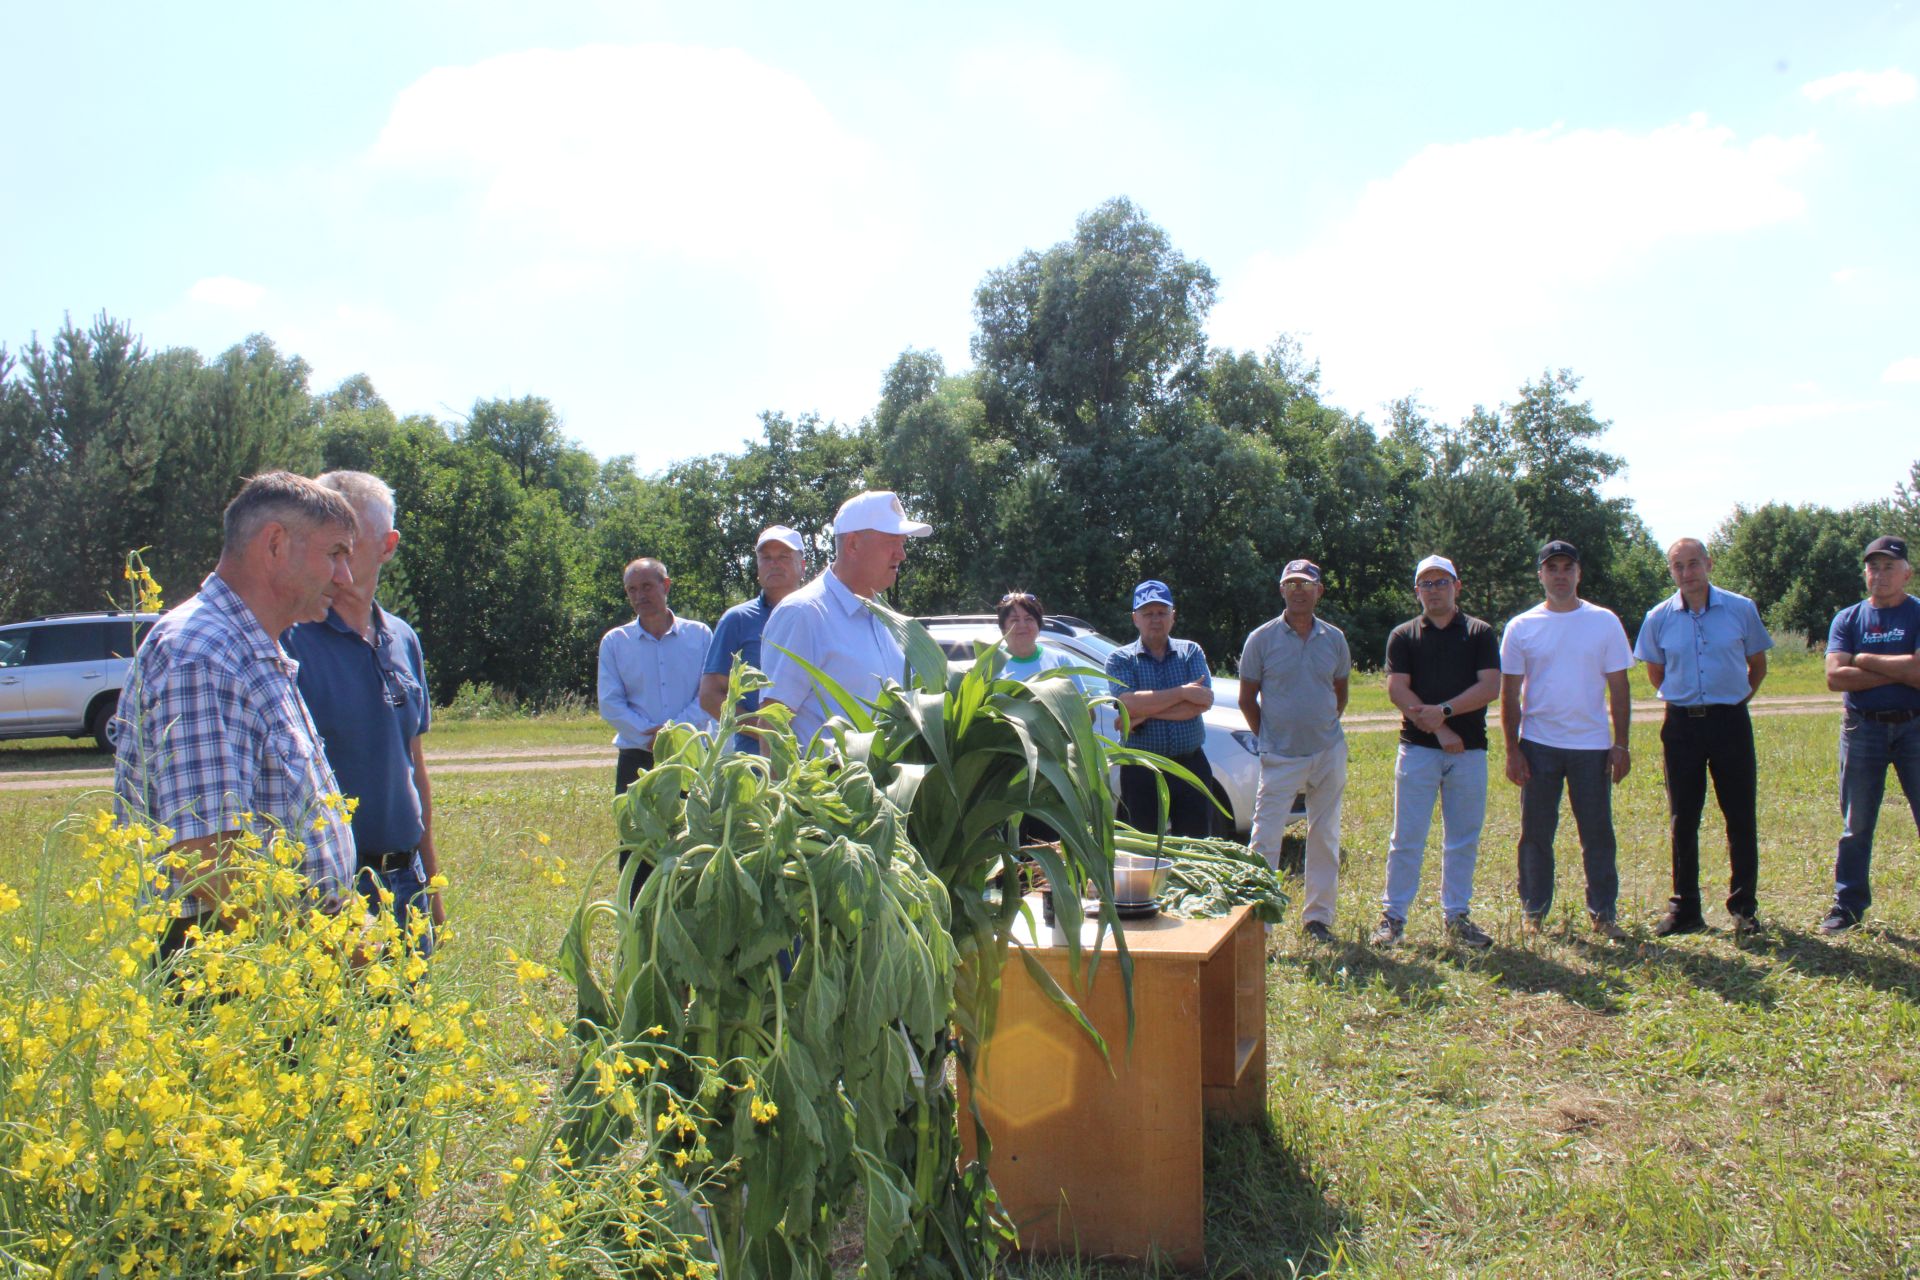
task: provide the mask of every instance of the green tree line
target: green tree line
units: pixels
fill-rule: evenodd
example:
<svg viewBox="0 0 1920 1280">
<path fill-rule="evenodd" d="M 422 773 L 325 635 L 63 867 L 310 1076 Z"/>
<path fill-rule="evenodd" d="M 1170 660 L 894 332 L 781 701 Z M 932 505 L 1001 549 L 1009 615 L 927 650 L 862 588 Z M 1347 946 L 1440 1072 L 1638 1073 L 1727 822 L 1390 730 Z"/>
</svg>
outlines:
<svg viewBox="0 0 1920 1280">
<path fill-rule="evenodd" d="M 148 350 L 126 322 L 102 316 L 0 357 L 0 617 L 100 607 L 114 596 L 124 549 L 140 546 L 173 600 L 187 596 L 218 555 L 218 514 L 244 477 L 270 468 L 372 470 L 395 487 L 404 543 L 382 582 L 390 604 L 421 630 L 437 700 L 474 681 L 534 701 L 590 690 L 598 635 L 627 617 L 619 570 L 634 555 L 658 555 L 673 573 L 675 610 L 708 621 L 753 590 L 751 538 L 776 521 L 803 531 L 811 569 L 825 563 L 834 508 L 861 487 L 892 487 L 937 533 L 913 548 L 892 602 L 910 612 L 979 612 L 1016 587 L 1125 639 L 1130 585 L 1147 576 L 1168 580 L 1180 604 L 1180 633 L 1202 641 L 1217 667 L 1230 666 L 1246 633 L 1279 608 L 1274 576 L 1287 559 L 1307 555 L 1326 570 L 1325 615 L 1346 629 L 1361 661 L 1377 661 L 1388 628 L 1412 613 L 1411 564 L 1431 550 L 1450 554 L 1463 572 L 1466 608 L 1498 622 L 1537 599 L 1532 550 L 1549 536 L 1572 539 L 1585 553 L 1585 595 L 1618 611 L 1629 628 L 1668 590 L 1662 553 L 1628 500 L 1601 495 L 1624 463 L 1601 447 L 1607 428 L 1569 369 L 1552 369 L 1455 423 L 1437 422 L 1411 397 L 1389 406 L 1379 422 L 1326 402 L 1315 363 L 1284 334 L 1262 353 L 1212 348 L 1204 336 L 1217 282 L 1128 200 L 1114 199 L 1080 217 L 1070 238 L 989 271 L 974 293 L 973 367 L 952 373 L 934 353 L 907 349 L 885 371 L 878 404 L 856 425 L 767 410 L 742 451 L 694 457 L 644 475 L 629 456 L 601 461 L 572 441 L 546 398 L 481 399 L 462 421 L 396 415 L 364 375 L 314 393 L 305 362 L 258 334 L 209 361 L 190 349 Z M 1712 536 L 1719 580 L 1756 597 L 1773 627 L 1822 640 L 1832 611 L 1859 596 L 1858 549 L 1877 532 L 1920 533 L 1920 464 L 1889 500 L 1841 511 L 1779 505 L 1736 509 Z"/>
</svg>

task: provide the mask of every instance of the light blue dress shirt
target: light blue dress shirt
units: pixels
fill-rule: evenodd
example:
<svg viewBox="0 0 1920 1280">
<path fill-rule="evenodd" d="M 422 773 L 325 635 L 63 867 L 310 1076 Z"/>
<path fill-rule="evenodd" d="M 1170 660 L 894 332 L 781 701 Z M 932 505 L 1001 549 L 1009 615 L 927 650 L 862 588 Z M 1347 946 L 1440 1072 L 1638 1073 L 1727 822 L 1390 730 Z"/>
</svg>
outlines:
<svg viewBox="0 0 1920 1280">
<path fill-rule="evenodd" d="M 904 652 L 888 627 L 829 569 L 782 600 L 769 616 L 762 635 L 763 670 L 773 684 L 763 694 L 764 700 L 778 702 L 793 710 L 792 731 L 803 745 L 810 743 L 836 708 L 819 694 L 806 671 L 787 654 L 796 654 L 825 673 L 854 696 L 871 703 L 887 679 L 901 680 L 904 668 Z"/>
<path fill-rule="evenodd" d="M 622 749 L 652 749 L 653 735 L 667 722 L 681 722 L 704 728 L 712 723 L 696 699 L 702 668 L 711 640 L 711 630 L 706 624 L 677 617 L 665 633 L 656 638 L 636 620 L 607 632 L 600 643 L 598 670 L 598 707 L 601 717 L 617 730 L 613 745 Z"/>
<path fill-rule="evenodd" d="M 1644 662 L 1661 664 L 1666 670 L 1658 694 L 1663 702 L 1680 706 L 1734 704 L 1746 700 L 1752 692 L 1747 673 L 1747 658 L 1774 646 L 1751 599 L 1710 585 L 1706 608 L 1697 613 L 1688 610 L 1679 591 L 1646 614 L 1635 645 L 1634 656 Z"/>
</svg>

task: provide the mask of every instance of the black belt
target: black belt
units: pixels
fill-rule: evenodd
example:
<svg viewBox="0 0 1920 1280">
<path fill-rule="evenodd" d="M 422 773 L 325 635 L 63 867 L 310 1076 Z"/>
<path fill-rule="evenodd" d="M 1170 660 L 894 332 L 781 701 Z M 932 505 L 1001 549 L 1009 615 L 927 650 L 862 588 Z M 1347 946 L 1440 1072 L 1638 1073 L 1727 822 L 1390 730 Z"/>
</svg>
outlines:
<svg viewBox="0 0 1920 1280">
<path fill-rule="evenodd" d="M 1685 716 L 1691 718 L 1703 718 L 1711 715 L 1731 713 L 1745 709 L 1747 705 L 1743 702 L 1732 704 L 1714 704 L 1682 705 L 1668 704 L 1666 711 L 1669 716 Z"/>
<path fill-rule="evenodd" d="M 361 853 L 358 857 L 358 867 L 363 870 L 372 870 L 384 875 L 400 870 L 411 868 L 412 860 L 418 852 L 417 848 L 381 853 Z"/>
<path fill-rule="evenodd" d="M 1897 710 L 1861 710 L 1856 713 L 1864 719 L 1885 724 L 1904 724 L 1920 718 L 1920 710 L 1912 709 L 1899 709 Z"/>
</svg>

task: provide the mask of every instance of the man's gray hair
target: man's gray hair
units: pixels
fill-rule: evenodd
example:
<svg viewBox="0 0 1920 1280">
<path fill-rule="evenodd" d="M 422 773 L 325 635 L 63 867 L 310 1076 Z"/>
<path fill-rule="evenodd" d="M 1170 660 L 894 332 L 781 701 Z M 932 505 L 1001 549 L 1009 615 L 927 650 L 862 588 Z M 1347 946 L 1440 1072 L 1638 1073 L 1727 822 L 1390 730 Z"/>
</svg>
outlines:
<svg viewBox="0 0 1920 1280">
<path fill-rule="evenodd" d="M 279 523 L 302 534 L 320 526 L 341 526 L 357 531 L 357 515 L 347 497 L 308 478 L 285 471 L 274 471 L 251 477 L 224 511 L 222 555 L 237 554 L 245 548 L 268 523 Z"/>
<path fill-rule="evenodd" d="M 373 515 L 375 524 L 388 529 L 395 527 L 396 509 L 393 491 L 387 483 L 373 474 L 355 470 L 336 470 L 321 474 L 315 483 L 345 496 L 357 511 Z"/>
</svg>

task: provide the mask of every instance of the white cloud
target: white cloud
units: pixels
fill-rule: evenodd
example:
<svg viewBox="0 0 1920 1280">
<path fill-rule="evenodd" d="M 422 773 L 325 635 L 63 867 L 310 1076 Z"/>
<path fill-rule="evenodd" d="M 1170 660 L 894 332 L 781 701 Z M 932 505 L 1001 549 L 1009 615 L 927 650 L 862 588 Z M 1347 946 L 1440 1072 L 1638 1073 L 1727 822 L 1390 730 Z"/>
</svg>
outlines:
<svg viewBox="0 0 1920 1280">
<path fill-rule="evenodd" d="M 1848 284 L 1859 277 L 1859 268 L 1847 267 L 1833 271 L 1831 275 L 1832 282 L 1838 284 Z"/>
<path fill-rule="evenodd" d="M 267 292 L 264 286 L 230 276 L 214 276 L 199 279 L 187 291 L 188 300 L 235 311 L 250 311 L 263 300 Z"/>
<path fill-rule="evenodd" d="M 1426 147 L 1390 176 L 1367 186 L 1345 218 L 1298 254 L 1262 253 L 1239 270 L 1226 272 L 1211 332 L 1219 344 L 1261 350 L 1281 331 L 1302 334 L 1336 403 L 1363 410 L 1416 389 L 1440 416 L 1452 416 L 1541 367 L 1533 352 L 1538 336 L 1585 288 L 1645 264 L 1652 251 L 1670 242 L 1738 234 L 1800 218 L 1806 201 L 1791 179 L 1819 147 L 1812 137 L 1759 137 L 1747 143 L 1698 115 L 1648 133 L 1556 127 Z"/>
<path fill-rule="evenodd" d="M 1895 361 L 1883 372 L 1881 380 L 1886 383 L 1920 383 L 1920 354 Z"/>
<path fill-rule="evenodd" d="M 1067 50 L 1026 39 L 1000 41 L 960 53 L 950 68 L 951 91 L 956 99 L 972 104 L 972 109 L 1021 120 L 1027 134 L 1036 129 L 1058 130 L 1091 116 L 1108 116 L 1123 105 L 1125 83 L 1112 67 L 1093 62 Z"/>
<path fill-rule="evenodd" d="M 1856 106 L 1885 107 L 1912 101 L 1920 94 L 1920 81 L 1910 74 L 1898 69 L 1890 68 L 1879 72 L 1858 70 L 1840 73 L 1805 83 L 1801 89 L 1802 95 L 1813 101 L 1821 101 L 1831 97 L 1847 95 Z"/>
<path fill-rule="evenodd" d="M 1679 431 L 1689 438 L 1738 438 L 1752 442 L 1755 438 L 1787 428 L 1801 428 L 1808 424 L 1826 423 L 1838 418 L 1874 412 L 1884 407 L 1881 401 L 1799 401 L 1754 405 L 1705 415 L 1691 420 L 1669 422 L 1662 431 Z"/>
<path fill-rule="evenodd" d="M 367 159 L 386 185 L 397 188 L 421 178 L 468 187 L 453 203 L 446 233 L 516 240 L 549 260 L 526 277 L 566 291 L 606 269 L 610 259 L 681 259 L 814 280 L 854 258 L 871 255 L 878 214 L 870 210 L 875 165 L 867 144 L 845 131 L 802 80 L 739 51 L 649 44 L 516 52 L 467 66 L 435 68 L 402 91 Z"/>
</svg>

